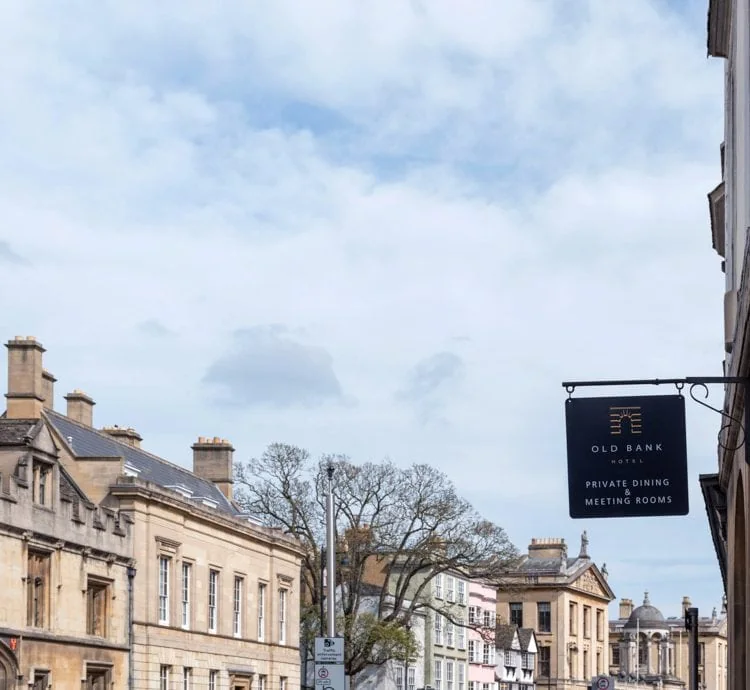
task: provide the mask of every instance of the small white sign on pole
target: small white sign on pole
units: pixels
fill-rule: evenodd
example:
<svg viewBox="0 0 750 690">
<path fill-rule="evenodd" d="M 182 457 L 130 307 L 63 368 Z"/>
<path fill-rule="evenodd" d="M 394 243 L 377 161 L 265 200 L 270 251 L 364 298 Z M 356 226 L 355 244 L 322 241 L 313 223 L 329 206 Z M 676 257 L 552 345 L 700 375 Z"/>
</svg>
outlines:
<svg viewBox="0 0 750 690">
<path fill-rule="evenodd" d="M 335 637 L 315 637 L 315 652 L 314 659 L 317 664 L 344 664 L 344 639 Z"/>
<path fill-rule="evenodd" d="M 345 676 L 343 664 L 323 664 L 315 663 L 315 686 L 316 690 L 345 690 Z"/>
</svg>

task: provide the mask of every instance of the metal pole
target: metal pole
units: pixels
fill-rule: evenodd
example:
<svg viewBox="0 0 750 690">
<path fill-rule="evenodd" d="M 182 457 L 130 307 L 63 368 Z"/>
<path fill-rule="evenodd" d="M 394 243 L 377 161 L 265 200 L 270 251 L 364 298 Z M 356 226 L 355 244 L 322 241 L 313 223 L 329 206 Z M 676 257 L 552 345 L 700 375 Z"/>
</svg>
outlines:
<svg viewBox="0 0 750 690">
<path fill-rule="evenodd" d="M 325 610 L 325 585 L 324 585 L 326 570 L 325 562 L 326 562 L 326 547 L 322 545 L 320 553 L 320 631 L 320 636 L 325 637 L 325 625 L 326 621 Z"/>
<path fill-rule="evenodd" d="M 336 583 L 336 554 L 334 512 L 333 481 L 334 467 L 330 460 L 327 467 L 328 486 L 326 518 L 327 536 L 327 633 L 328 637 L 336 637 L 335 623 L 336 605 L 335 593 Z"/>
<path fill-rule="evenodd" d="M 685 626 L 689 635 L 689 681 L 688 690 L 698 690 L 698 656 L 699 652 L 698 631 L 698 608 L 692 607 L 686 610 L 685 617 Z"/>
</svg>

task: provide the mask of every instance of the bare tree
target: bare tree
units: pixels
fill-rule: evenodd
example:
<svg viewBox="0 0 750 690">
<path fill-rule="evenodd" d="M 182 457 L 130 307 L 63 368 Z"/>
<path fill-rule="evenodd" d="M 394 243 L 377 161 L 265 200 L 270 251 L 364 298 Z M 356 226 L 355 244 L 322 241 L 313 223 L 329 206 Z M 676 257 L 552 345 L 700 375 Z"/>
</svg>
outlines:
<svg viewBox="0 0 750 690">
<path fill-rule="evenodd" d="M 308 637 L 313 637 L 321 598 L 321 561 L 325 530 L 326 465 L 333 462 L 337 539 L 338 576 L 337 589 L 341 598 L 338 626 L 345 638 L 345 662 L 347 674 L 354 676 L 369 666 L 395 659 L 407 660 L 415 657 L 415 642 L 409 628 L 414 614 L 425 609 L 437 610 L 456 625 L 469 625 L 455 616 L 455 607 L 436 603 L 429 589 L 436 574 L 449 573 L 469 579 L 476 578 L 502 587 L 509 569 L 515 565 L 518 555 L 503 529 L 480 517 L 467 501 L 459 497 L 451 481 L 442 473 L 427 464 L 401 468 L 388 461 L 356 465 L 343 456 L 326 456 L 315 462 L 306 450 L 286 444 L 271 444 L 260 458 L 235 466 L 235 485 L 238 504 L 265 524 L 297 536 L 307 548 L 302 567 L 304 596 L 303 617 L 308 623 Z M 364 594 L 369 590 L 377 592 L 375 596 Z"/>
</svg>

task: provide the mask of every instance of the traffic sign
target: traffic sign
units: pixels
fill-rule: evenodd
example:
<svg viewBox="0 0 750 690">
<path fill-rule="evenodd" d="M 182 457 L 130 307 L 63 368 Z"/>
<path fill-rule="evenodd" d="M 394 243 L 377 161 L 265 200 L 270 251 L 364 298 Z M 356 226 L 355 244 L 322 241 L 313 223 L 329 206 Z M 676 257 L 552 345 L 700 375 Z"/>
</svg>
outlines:
<svg viewBox="0 0 750 690">
<path fill-rule="evenodd" d="M 315 637 L 315 648 L 314 661 L 319 664 L 344 664 L 344 642 L 343 638 L 331 637 Z"/>
<path fill-rule="evenodd" d="M 321 664 L 315 663 L 315 686 L 316 690 L 345 690 L 345 674 L 343 664 Z"/>
<path fill-rule="evenodd" d="M 614 682 L 610 676 L 599 676 L 594 679 L 593 688 L 596 690 L 614 690 Z"/>
</svg>

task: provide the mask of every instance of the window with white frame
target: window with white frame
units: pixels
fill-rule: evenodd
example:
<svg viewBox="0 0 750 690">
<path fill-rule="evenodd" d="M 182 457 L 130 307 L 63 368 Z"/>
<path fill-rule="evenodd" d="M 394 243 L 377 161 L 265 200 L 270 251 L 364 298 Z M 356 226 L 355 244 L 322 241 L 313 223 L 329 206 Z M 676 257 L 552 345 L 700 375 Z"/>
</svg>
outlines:
<svg viewBox="0 0 750 690">
<path fill-rule="evenodd" d="M 396 683 L 396 690 L 404 690 L 404 678 L 405 668 L 397 664 L 394 668 L 395 679 Z"/>
<path fill-rule="evenodd" d="M 439 599 L 443 599 L 443 577 L 442 573 L 440 573 L 434 576 L 434 594 L 435 598 Z"/>
<path fill-rule="evenodd" d="M 412 666 L 407 669 L 407 690 L 416 690 L 416 669 Z"/>
<path fill-rule="evenodd" d="M 259 583 L 258 588 L 257 604 L 258 610 L 258 624 L 257 637 L 258 641 L 264 641 L 265 637 L 265 618 L 266 596 L 266 584 L 262 583 Z"/>
<path fill-rule="evenodd" d="M 288 679 L 289 678 L 281 676 L 283 677 L 280 677 L 279 690 L 287 690 L 288 686 Z"/>
<path fill-rule="evenodd" d="M 443 645 L 443 616 L 436 612 L 434 620 L 434 643 L 438 645 Z"/>
<path fill-rule="evenodd" d="M 267 690 L 267 676 L 265 675 L 259 675 L 258 678 L 258 690 Z"/>
<path fill-rule="evenodd" d="M 504 655 L 504 665 L 507 666 L 514 666 L 513 661 L 513 655 L 511 650 L 505 650 Z"/>
<path fill-rule="evenodd" d="M 491 685 L 493 684 L 487 683 L 483 683 L 483 690 L 491 690 Z"/>
<path fill-rule="evenodd" d="M 219 571 L 210 568 L 209 573 L 208 602 L 208 633 L 217 633 L 218 621 Z"/>
<path fill-rule="evenodd" d="M 490 654 L 491 646 L 489 643 L 484 643 L 483 648 L 482 663 L 485 665 L 489 665 L 491 662 Z"/>
<path fill-rule="evenodd" d="M 164 556 L 159 556 L 159 589 L 158 612 L 158 623 L 164 625 L 169 625 L 169 614 L 170 572 L 171 558 Z"/>
<path fill-rule="evenodd" d="M 183 677 L 182 690 L 192 690 L 192 669 L 187 667 L 183 669 Z"/>
<path fill-rule="evenodd" d="M 468 690 L 475 690 L 475 689 L 477 685 L 476 681 L 468 681 Z"/>
<path fill-rule="evenodd" d="M 433 682 L 435 690 L 443 690 L 442 681 L 442 670 L 443 662 L 442 658 L 435 658 L 434 663 Z"/>
<path fill-rule="evenodd" d="M 446 620 L 445 628 L 445 632 L 446 646 L 450 647 L 454 647 L 454 624 L 451 620 Z"/>
<path fill-rule="evenodd" d="M 209 677 L 208 690 L 218 690 L 218 670 L 209 670 Z"/>
<path fill-rule="evenodd" d="M 445 686 L 445 690 L 454 690 L 454 660 L 446 660 Z"/>
<path fill-rule="evenodd" d="M 287 612 L 287 590 L 282 588 L 278 591 L 279 599 L 279 644 L 286 644 L 286 634 Z"/>
<path fill-rule="evenodd" d="M 183 562 L 182 565 L 181 592 L 181 624 L 183 629 L 189 629 L 191 622 L 191 595 L 192 573 L 192 564 Z"/>
<path fill-rule="evenodd" d="M 466 582 L 458 578 L 457 583 L 457 603 L 461 605 L 466 605 Z"/>
<path fill-rule="evenodd" d="M 478 622 L 478 607 L 474 606 L 469 606 L 468 611 L 468 621 L 470 625 L 476 625 Z"/>
<path fill-rule="evenodd" d="M 478 663 L 479 659 L 478 658 L 478 647 L 479 643 L 474 640 L 469 640 L 468 645 L 468 657 L 470 662 L 474 663 Z"/>
<path fill-rule="evenodd" d="M 160 690 L 170 690 L 170 667 L 166 665 L 161 665 L 159 672 L 159 686 Z"/>
<path fill-rule="evenodd" d="M 464 620 L 462 616 L 457 619 L 456 634 L 457 632 L 457 648 L 461 650 L 466 649 L 466 630 L 464 626 Z"/>
<path fill-rule="evenodd" d="M 242 612 L 243 590 L 244 581 L 242 577 L 236 575 L 234 579 L 233 598 L 233 633 L 234 637 L 241 637 L 242 633 Z"/>
<path fill-rule="evenodd" d="M 464 690 L 465 684 L 466 669 L 465 664 L 461 662 L 457 662 L 456 666 L 457 674 L 457 690 Z"/>
<path fill-rule="evenodd" d="M 446 600 L 449 602 L 455 602 L 455 580 L 453 576 L 448 575 L 446 578 Z"/>
<path fill-rule="evenodd" d="M 483 623 L 484 627 L 489 628 L 494 628 L 493 618 L 494 614 L 488 610 L 483 610 Z"/>
</svg>

